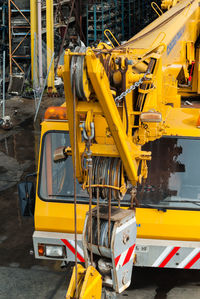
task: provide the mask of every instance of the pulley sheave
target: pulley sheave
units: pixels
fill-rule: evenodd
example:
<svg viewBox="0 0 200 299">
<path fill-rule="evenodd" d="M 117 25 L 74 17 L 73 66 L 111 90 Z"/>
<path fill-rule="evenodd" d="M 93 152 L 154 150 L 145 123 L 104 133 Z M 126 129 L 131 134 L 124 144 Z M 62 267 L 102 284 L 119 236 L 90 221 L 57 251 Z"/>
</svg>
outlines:
<svg viewBox="0 0 200 299">
<path fill-rule="evenodd" d="M 75 80 L 75 86 L 76 96 L 80 99 L 85 100 L 85 99 L 89 101 L 89 98 L 91 93 L 91 89 L 89 80 L 87 72 L 86 62 L 85 59 L 85 55 L 73 55 L 71 59 L 70 71 L 71 87 L 73 87 L 73 80 Z M 84 46 L 80 46 L 82 47 L 77 46 L 75 49 L 75 53 L 79 53 L 81 54 L 86 52 L 86 47 Z"/>
</svg>

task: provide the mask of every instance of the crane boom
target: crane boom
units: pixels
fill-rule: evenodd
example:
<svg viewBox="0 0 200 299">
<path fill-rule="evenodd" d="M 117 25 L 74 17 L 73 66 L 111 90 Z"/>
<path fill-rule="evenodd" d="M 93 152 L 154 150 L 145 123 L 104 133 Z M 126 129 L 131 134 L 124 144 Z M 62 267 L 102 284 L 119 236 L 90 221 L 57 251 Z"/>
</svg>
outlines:
<svg viewBox="0 0 200 299">
<path fill-rule="evenodd" d="M 87 268 L 94 272 L 92 254 L 97 255 L 96 261 L 103 277 L 105 273 L 101 268 L 101 263 L 111 268 L 112 279 L 103 278 L 103 284 L 111 286 L 118 294 L 128 287 L 131 279 L 133 255 L 136 239 L 136 226 L 134 210 L 128 210 L 126 214 L 122 208 L 111 208 L 112 200 L 118 200 L 119 206 L 128 188 L 131 194 L 129 205 L 131 209 L 135 194 L 136 186 L 148 177 L 147 161 L 151 159 L 151 153 L 143 150 L 142 146 L 163 136 L 168 134 L 171 129 L 173 135 L 176 130 L 176 119 L 171 115 L 178 115 L 180 120 L 183 116 L 181 104 L 181 96 L 189 95 L 193 96 L 199 94 L 199 54 L 198 41 L 200 29 L 199 22 L 199 0 L 168 1 L 163 0 L 161 8 L 169 10 L 152 23 L 128 41 L 116 47 L 101 42 L 96 48 L 77 47 L 74 52 L 66 50 L 64 60 L 64 65 L 59 67 L 58 73 L 64 81 L 71 147 L 62 149 L 65 156 L 72 155 L 78 181 L 90 194 L 90 210 L 86 217 L 83 235 L 84 258 Z M 92 197 L 97 197 L 97 208 L 91 209 Z M 99 197 L 105 200 L 104 205 L 99 205 Z M 119 267 L 123 255 L 127 256 Z M 122 267 L 126 264 L 126 272 Z M 70 284 L 74 285 L 74 277 Z"/>
</svg>

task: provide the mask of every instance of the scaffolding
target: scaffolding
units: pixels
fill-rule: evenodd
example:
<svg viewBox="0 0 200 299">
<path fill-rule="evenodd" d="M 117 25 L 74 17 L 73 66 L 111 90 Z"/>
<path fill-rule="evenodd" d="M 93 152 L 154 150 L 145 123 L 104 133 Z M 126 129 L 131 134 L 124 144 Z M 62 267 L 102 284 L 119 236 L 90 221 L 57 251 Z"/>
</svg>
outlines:
<svg viewBox="0 0 200 299">
<path fill-rule="evenodd" d="M 38 0 L 39 1 L 32 0 L 30 1 L 31 11 L 31 64 L 32 80 L 35 84 L 37 75 L 43 73 L 43 79 L 45 78 L 44 73 L 44 67 L 46 68 L 46 72 L 48 72 L 51 63 L 47 84 L 48 94 L 56 93 L 55 84 L 55 75 L 58 64 L 64 48 L 66 44 L 66 40 L 70 35 L 75 40 L 77 35 L 77 41 L 79 36 L 75 32 L 79 31 L 81 36 L 83 36 L 82 27 L 82 22 L 80 14 L 80 6 L 82 1 L 79 2 L 75 0 L 48 0 L 44 1 Z M 41 51 L 41 44 L 44 50 L 44 43 L 45 41 L 47 50 L 46 54 Z M 54 58 L 51 64 L 53 52 L 56 58 L 54 66 Z M 43 67 L 43 71 L 41 71 L 41 66 Z M 40 57 L 39 61 L 36 57 Z M 43 59 L 46 65 L 44 66 Z M 79 30 L 76 30 L 77 26 Z"/>
<path fill-rule="evenodd" d="M 17 71 L 24 74 L 26 70 L 25 69 L 24 64 L 28 66 L 30 64 L 26 61 L 30 59 L 30 43 L 29 39 L 30 33 L 30 8 L 21 8 L 17 5 L 17 1 L 12 0 L 8 0 L 8 19 L 9 41 L 9 53 L 10 71 L 10 75 L 14 74 L 13 73 L 13 68 L 15 67 Z"/>
<path fill-rule="evenodd" d="M 107 40 L 104 34 L 105 29 L 110 29 L 113 34 L 114 34 L 118 41 L 124 41 L 129 39 L 133 36 L 138 32 L 144 28 L 156 18 L 157 18 L 157 15 L 151 6 L 152 0 L 93 0 L 88 0 L 86 6 L 86 29 L 87 45 L 93 44 L 100 41 L 105 41 Z M 156 4 L 160 5 L 161 1 L 159 0 L 153 0 Z"/>
<path fill-rule="evenodd" d="M 6 117 L 5 116 L 5 77 L 5 73 L 6 55 L 6 37 L 7 27 L 6 20 L 7 6 L 4 2 L 3 4 L 0 8 L 1 18 L 0 22 L 1 42 L 1 51 L 2 53 L 0 61 L 1 64 L 0 69 L 1 78 L 0 79 L 0 95 L 3 100 L 2 101 L 2 118 Z"/>
<path fill-rule="evenodd" d="M 7 5 L 4 3 L 0 8 L 1 18 L 1 22 L 0 27 L 1 37 L 2 45 L 6 46 L 5 45 L 6 35 L 7 28 L 6 21 Z"/>
</svg>

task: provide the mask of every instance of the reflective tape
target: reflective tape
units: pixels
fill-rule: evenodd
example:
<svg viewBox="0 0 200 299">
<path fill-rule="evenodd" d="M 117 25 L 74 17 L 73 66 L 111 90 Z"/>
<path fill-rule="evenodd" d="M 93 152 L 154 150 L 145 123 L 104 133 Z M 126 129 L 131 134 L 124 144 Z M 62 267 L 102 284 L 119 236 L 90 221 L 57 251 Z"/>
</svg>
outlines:
<svg viewBox="0 0 200 299">
<path fill-rule="evenodd" d="M 157 259 L 153 264 L 152 267 L 158 267 L 162 268 L 166 266 L 168 263 L 170 261 L 180 248 L 180 247 L 167 246 L 160 256 Z"/>
<path fill-rule="evenodd" d="M 61 240 L 71 252 L 75 255 L 75 241 L 72 240 L 62 239 Z M 84 255 L 83 251 L 79 245 L 77 243 L 77 258 L 78 258 L 80 262 L 85 262 Z"/>
<path fill-rule="evenodd" d="M 133 261 L 134 254 L 135 244 L 132 245 L 132 246 L 119 255 L 115 258 L 115 262 L 116 270 L 117 270 L 121 267 L 122 267 L 126 264 L 132 259 Z"/>
</svg>

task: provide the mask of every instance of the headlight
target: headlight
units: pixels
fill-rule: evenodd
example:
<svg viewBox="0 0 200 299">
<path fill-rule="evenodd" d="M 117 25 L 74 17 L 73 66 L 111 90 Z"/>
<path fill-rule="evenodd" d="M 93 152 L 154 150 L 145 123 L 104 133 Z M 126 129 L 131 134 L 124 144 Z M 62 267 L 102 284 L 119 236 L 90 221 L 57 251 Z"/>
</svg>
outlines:
<svg viewBox="0 0 200 299">
<path fill-rule="evenodd" d="M 66 256 L 66 251 L 65 246 L 59 245 L 52 245 L 42 244 L 38 244 L 38 252 L 39 256 L 53 257 L 58 258 L 62 258 Z"/>
<path fill-rule="evenodd" d="M 65 256 L 65 248 L 64 246 L 54 245 L 46 245 L 45 248 L 45 256 L 50 257 L 60 257 L 60 258 Z"/>
</svg>

